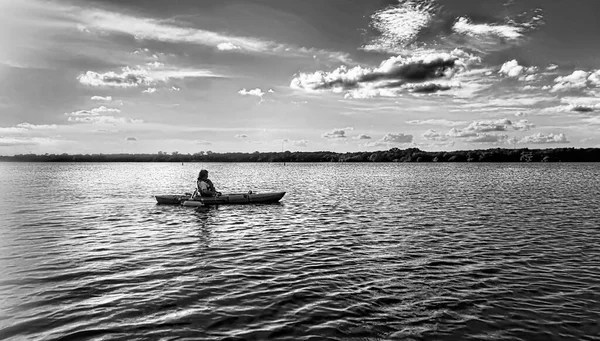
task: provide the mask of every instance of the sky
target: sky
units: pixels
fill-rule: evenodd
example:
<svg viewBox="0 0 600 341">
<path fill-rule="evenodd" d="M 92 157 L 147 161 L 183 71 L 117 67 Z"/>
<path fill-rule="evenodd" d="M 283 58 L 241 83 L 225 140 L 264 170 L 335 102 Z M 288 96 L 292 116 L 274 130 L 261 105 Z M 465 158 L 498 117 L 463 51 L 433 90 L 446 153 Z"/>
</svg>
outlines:
<svg viewBox="0 0 600 341">
<path fill-rule="evenodd" d="M 346 152 L 414 148 L 429 151 L 500 148 L 600 147 L 600 20 L 600 0 L 371 0 L 223 0 L 219 1 L 173 0 L 0 0 L 0 155 L 59 153 L 181 153 L 212 152 L 325 151 Z"/>
</svg>

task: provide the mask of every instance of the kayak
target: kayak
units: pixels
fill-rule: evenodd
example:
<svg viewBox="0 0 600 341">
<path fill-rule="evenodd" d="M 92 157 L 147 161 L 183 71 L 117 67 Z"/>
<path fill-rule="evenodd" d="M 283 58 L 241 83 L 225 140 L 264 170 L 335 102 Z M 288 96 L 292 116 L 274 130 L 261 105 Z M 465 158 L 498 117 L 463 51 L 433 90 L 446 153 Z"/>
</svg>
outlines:
<svg viewBox="0 0 600 341">
<path fill-rule="evenodd" d="M 280 201 L 287 192 L 269 192 L 267 193 L 237 193 L 225 194 L 215 197 L 200 197 L 192 199 L 190 195 L 159 195 L 155 196 L 158 204 L 165 204 L 191 206 L 217 205 L 228 204 L 256 204 L 275 203 Z"/>
</svg>

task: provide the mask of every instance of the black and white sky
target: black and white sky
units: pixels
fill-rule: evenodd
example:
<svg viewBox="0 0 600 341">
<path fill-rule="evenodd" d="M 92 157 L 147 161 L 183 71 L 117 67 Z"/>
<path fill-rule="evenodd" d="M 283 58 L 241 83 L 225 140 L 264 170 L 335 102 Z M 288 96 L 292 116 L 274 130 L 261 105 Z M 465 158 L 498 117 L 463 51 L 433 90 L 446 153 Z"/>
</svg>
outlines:
<svg viewBox="0 0 600 341">
<path fill-rule="evenodd" d="M 425 150 L 474 149 L 496 147 L 600 147 L 600 25 L 598 0 L 368 0 L 228 0 L 214 1 L 192 0 L 30 0 L 24 1 L 0 0 L 0 155 L 35 153 L 196 152 L 261 151 L 296 150 L 352 151 L 415 147 Z"/>
</svg>

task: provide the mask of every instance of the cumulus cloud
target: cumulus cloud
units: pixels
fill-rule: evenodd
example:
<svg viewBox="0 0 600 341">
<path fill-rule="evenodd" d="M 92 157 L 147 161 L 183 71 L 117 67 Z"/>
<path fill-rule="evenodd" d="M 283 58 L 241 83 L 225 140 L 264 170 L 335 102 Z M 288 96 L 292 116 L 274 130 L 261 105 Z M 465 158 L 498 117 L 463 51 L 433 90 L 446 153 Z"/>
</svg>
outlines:
<svg viewBox="0 0 600 341">
<path fill-rule="evenodd" d="M 173 86 L 169 89 L 172 91 L 180 91 L 180 88 L 175 86 Z"/>
<path fill-rule="evenodd" d="M 554 80 L 555 84 L 551 87 L 550 92 L 559 92 L 589 88 L 600 87 L 600 70 L 598 70 L 591 72 L 580 70 L 576 70 L 569 75 L 556 77 Z"/>
<path fill-rule="evenodd" d="M 480 143 L 503 143 L 507 141 L 508 139 L 508 135 L 504 134 L 477 134 L 477 135 L 467 138 L 468 143 L 469 142 Z"/>
<path fill-rule="evenodd" d="M 136 141 L 138 140 L 134 137 L 128 137 L 127 136 L 126 141 Z"/>
<path fill-rule="evenodd" d="M 246 90 L 245 88 L 239 91 L 238 90 L 238 94 L 246 96 L 255 96 L 261 98 L 266 94 L 259 88 L 252 89 L 250 90 Z"/>
<path fill-rule="evenodd" d="M 151 94 L 157 91 L 157 89 L 152 87 L 150 87 L 146 89 L 141 92 Z"/>
<path fill-rule="evenodd" d="M 501 142 L 507 140 L 508 136 L 504 134 L 488 134 L 491 132 L 500 132 L 507 131 L 511 126 L 514 130 L 523 131 L 529 130 L 535 125 L 526 120 L 522 120 L 515 122 L 505 118 L 501 119 L 476 121 L 471 122 L 468 126 L 462 129 L 453 128 L 445 135 L 449 137 L 462 138 L 467 138 L 467 142 Z"/>
<path fill-rule="evenodd" d="M 361 140 L 367 140 L 372 139 L 372 137 L 368 135 L 364 134 L 360 134 L 356 136 L 355 135 L 354 139 Z"/>
<path fill-rule="evenodd" d="M 530 130 L 536 126 L 527 120 L 519 120 L 521 121 L 513 122 L 512 121 L 512 125 L 513 129 L 520 131 L 526 131 Z"/>
<path fill-rule="evenodd" d="M 512 125 L 511 121 L 505 118 L 504 119 L 490 120 L 474 121 L 467 126 L 464 130 L 468 131 L 477 132 L 486 132 L 503 131 L 507 131 L 508 127 Z"/>
<path fill-rule="evenodd" d="M 212 142 L 204 140 L 194 140 L 193 143 L 197 145 L 212 145 Z"/>
<path fill-rule="evenodd" d="M 394 145 L 411 143 L 413 140 L 413 135 L 401 133 L 395 134 L 389 133 L 384 135 L 381 139 L 373 142 L 368 142 L 365 146 L 390 146 Z"/>
<path fill-rule="evenodd" d="M 346 131 L 343 129 L 333 129 L 331 132 L 327 132 L 322 134 L 321 136 L 324 138 L 329 139 L 343 139 L 347 137 L 346 135 Z"/>
<path fill-rule="evenodd" d="M 535 73 L 538 69 L 535 67 L 526 67 L 518 64 L 517 60 L 513 59 L 513 60 L 505 62 L 501 67 L 498 73 L 503 74 L 511 78 L 518 78 L 524 81 L 531 81 L 535 79 Z"/>
<path fill-rule="evenodd" d="M 421 136 L 427 140 L 438 141 L 446 141 L 448 140 L 448 136 L 435 130 L 429 129 Z"/>
<path fill-rule="evenodd" d="M 244 139 L 248 137 L 248 135 L 244 134 L 237 134 L 236 133 L 235 138 L 242 139 Z"/>
<path fill-rule="evenodd" d="M 351 68 L 341 66 L 331 72 L 317 71 L 313 73 L 299 73 L 291 80 L 290 88 L 312 91 L 319 90 L 329 90 L 337 93 L 350 90 L 354 90 L 350 97 L 395 96 L 404 91 L 421 92 L 433 92 L 450 89 L 453 84 L 443 83 L 439 80 L 450 79 L 454 74 L 463 70 L 472 63 L 479 62 L 479 59 L 460 50 L 456 49 L 449 53 L 438 53 L 411 57 L 395 56 L 383 61 L 377 68 L 357 66 Z M 432 80 L 438 80 L 437 82 L 429 82 Z"/>
<path fill-rule="evenodd" d="M 287 141 L 290 143 L 295 146 L 300 147 L 305 147 L 307 146 L 309 142 L 307 140 L 303 139 L 301 140 L 295 140 Z"/>
<path fill-rule="evenodd" d="M 121 73 L 118 73 L 111 71 L 104 73 L 100 73 L 93 71 L 87 71 L 86 73 L 82 74 L 77 77 L 80 83 L 91 86 L 105 86 L 126 88 L 129 87 L 136 87 L 143 84 L 148 85 L 153 81 L 149 79 L 147 71 L 140 69 L 132 69 L 128 67 L 124 67 Z"/>
<path fill-rule="evenodd" d="M 111 96 L 107 96 L 103 97 L 104 96 L 93 96 L 92 95 L 91 100 L 96 101 L 104 101 L 108 102 L 112 101 L 112 97 Z"/>
<path fill-rule="evenodd" d="M 553 133 L 546 135 L 542 133 L 538 133 L 533 135 L 524 137 L 518 142 L 522 143 L 543 144 L 549 144 L 558 143 L 556 144 L 571 143 L 567 138 L 564 133 L 555 134 Z"/>
</svg>

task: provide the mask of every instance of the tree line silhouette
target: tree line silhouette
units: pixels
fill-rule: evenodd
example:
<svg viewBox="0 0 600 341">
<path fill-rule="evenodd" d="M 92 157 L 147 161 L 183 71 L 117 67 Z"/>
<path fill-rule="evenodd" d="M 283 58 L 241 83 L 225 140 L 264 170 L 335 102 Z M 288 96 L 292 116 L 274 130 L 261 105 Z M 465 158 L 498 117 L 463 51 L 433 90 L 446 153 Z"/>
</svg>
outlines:
<svg viewBox="0 0 600 341">
<path fill-rule="evenodd" d="M 327 151 L 305 152 L 262 152 L 244 153 L 238 152 L 218 153 L 210 151 L 184 154 L 177 152 L 168 153 L 160 151 L 155 154 L 65 154 L 20 154 L 12 156 L 0 156 L 0 161 L 17 162 L 600 162 L 600 148 L 587 148 L 521 149 L 505 149 L 499 148 L 483 150 L 438 151 L 434 152 L 423 151 L 417 148 L 400 149 L 393 148 L 385 151 L 357 152 L 340 153 Z"/>
</svg>

